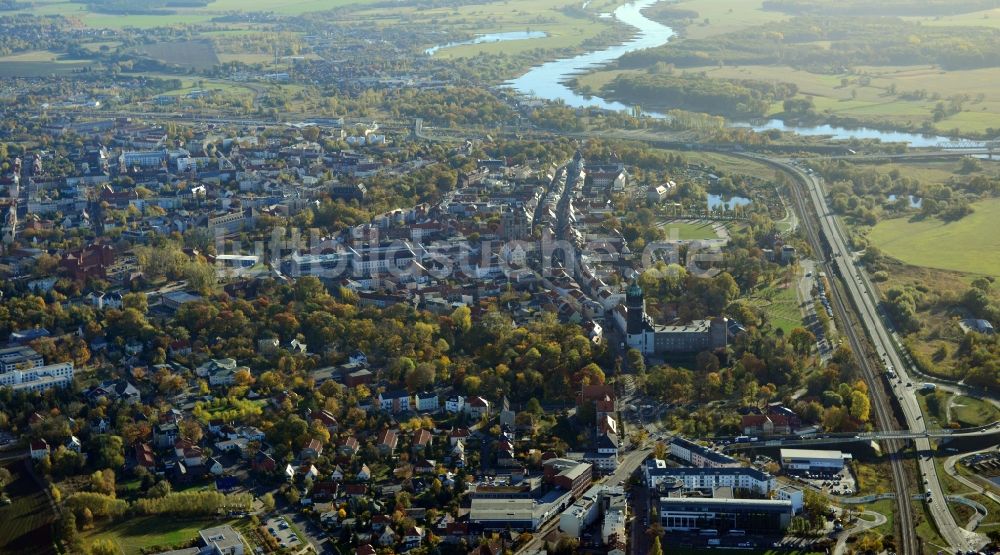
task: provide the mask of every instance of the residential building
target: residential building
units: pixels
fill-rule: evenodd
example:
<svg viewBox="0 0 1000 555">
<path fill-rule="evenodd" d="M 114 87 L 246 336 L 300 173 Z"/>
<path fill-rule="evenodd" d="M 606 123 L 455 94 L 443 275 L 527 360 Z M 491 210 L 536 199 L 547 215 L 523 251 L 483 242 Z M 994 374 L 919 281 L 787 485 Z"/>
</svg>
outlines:
<svg viewBox="0 0 1000 555">
<path fill-rule="evenodd" d="M 397 390 L 393 391 L 388 391 L 380 393 L 378 397 L 379 405 L 382 410 L 394 413 L 405 412 L 410 411 L 410 398 L 409 393 L 404 390 Z"/>
<path fill-rule="evenodd" d="M 416 410 L 421 412 L 430 411 L 432 412 L 438 410 L 439 406 L 439 399 L 437 394 L 433 392 L 420 392 L 415 395 L 416 405 Z"/>
<path fill-rule="evenodd" d="M 696 467 L 735 467 L 742 466 L 738 461 L 726 455 L 680 437 L 675 436 L 671 441 L 669 448 L 670 455 L 675 458 L 681 461 Z"/>
</svg>

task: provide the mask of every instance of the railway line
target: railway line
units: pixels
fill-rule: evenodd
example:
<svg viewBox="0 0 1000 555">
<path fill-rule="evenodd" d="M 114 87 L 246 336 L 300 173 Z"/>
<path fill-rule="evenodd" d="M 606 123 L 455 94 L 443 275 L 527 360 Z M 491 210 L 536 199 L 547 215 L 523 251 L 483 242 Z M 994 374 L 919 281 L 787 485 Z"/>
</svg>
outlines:
<svg viewBox="0 0 1000 555">
<path fill-rule="evenodd" d="M 831 298 L 837 320 L 842 323 L 840 327 L 847 337 L 869 389 L 876 424 L 881 430 L 892 431 L 901 429 L 898 421 L 893 413 L 891 401 L 885 390 L 881 375 L 881 365 L 872 360 L 868 343 L 863 332 L 859 333 L 858 323 L 851 316 L 841 287 L 835 286 Z M 771 164 L 796 176 L 795 183 L 789 187 L 809 242 L 816 253 L 823 253 L 822 265 L 829 275 L 839 275 L 839 270 L 827 259 L 831 249 L 828 240 L 812 215 L 815 211 L 810 208 L 811 203 L 804 197 L 808 192 L 807 177 L 797 168 L 771 161 Z M 898 541 L 898 552 L 909 555 L 919 553 L 920 540 L 916 535 L 913 508 L 908 496 L 898 495 L 895 521 Z M 882 449 L 889 456 L 893 487 L 898 492 L 910 491 L 906 470 L 901 453 L 905 445 L 901 440 L 885 440 Z"/>
</svg>

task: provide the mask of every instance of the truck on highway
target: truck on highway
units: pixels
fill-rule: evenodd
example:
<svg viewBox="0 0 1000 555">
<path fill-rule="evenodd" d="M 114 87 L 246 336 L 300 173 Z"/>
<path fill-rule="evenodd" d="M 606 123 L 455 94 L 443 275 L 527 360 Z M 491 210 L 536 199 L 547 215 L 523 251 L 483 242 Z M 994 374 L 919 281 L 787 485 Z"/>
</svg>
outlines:
<svg viewBox="0 0 1000 555">
<path fill-rule="evenodd" d="M 921 384 L 920 389 L 922 391 L 933 391 L 937 388 L 936 384 L 928 382 L 926 382 Z"/>
</svg>

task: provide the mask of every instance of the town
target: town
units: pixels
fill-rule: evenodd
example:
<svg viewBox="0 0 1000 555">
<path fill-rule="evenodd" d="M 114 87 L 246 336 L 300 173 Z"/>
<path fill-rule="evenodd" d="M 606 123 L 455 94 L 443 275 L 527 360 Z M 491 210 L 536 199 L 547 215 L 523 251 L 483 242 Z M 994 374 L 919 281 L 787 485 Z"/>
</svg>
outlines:
<svg viewBox="0 0 1000 555">
<path fill-rule="evenodd" d="M 0 553 L 248 555 L 269 553 L 350 555 L 768 553 L 809 554 L 980 554 L 1000 550 L 1000 346 L 995 231 L 1000 181 L 992 119 L 993 2 L 888 1 L 874 17 L 858 2 L 701 0 L 446 2 L 159 0 L 0 0 L 0 307 Z"/>
</svg>

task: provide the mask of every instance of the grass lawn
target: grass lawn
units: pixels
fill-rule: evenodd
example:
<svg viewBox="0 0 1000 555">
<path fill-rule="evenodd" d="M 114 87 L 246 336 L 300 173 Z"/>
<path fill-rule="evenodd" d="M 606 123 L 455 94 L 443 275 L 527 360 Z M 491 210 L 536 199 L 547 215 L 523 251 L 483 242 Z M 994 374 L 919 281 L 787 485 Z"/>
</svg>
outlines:
<svg viewBox="0 0 1000 555">
<path fill-rule="evenodd" d="M 948 543 L 942 538 L 927 509 L 927 504 L 922 501 L 910 500 L 913 507 L 912 514 L 917 522 L 916 529 L 917 535 L 922 541 L 922 552 L 926 554 L 935 554 L 942 550 L 947 550 Z"/>
<path fill-rule="evenodd" d="M 896 500 L 892 499 L 883 499 L 872 503 L 864 505 L 865 509 L 882 514 L 887 517 L 887 521 L 881 525 L 873 529 L 876 532 L 885 536 L 894 534 L 894 515 L 896 508 Z"/>
<path fill-rule="evenodd" d="M 196 539 L 199 531 L 205 528 L 227 524 L 237 525 L 239 520 L 222 520 L 210 518 L 189 520 L 163 516 L 147 516 L 128 519 L 122 522 L 101 526 L 96 526 L 93 530 L 83 533 L 84 544 L 89 546 L 96 539 L 110 539 L 118 546 L 124 555 L 139 555 L 141 550 L 156 546 L 167 548 L 183 546 Z"/>
<path fill-rule="evenodd" d="M 946 222 L 936 219 L 898 218 L 879 222 L 869 233 L 869 237 L 884 253 L 905 263 L 918 266 L 994 276 L 1000 276 L 1000 236 L 997 232 L 996 223 L 1000 217 L 1000 199 L 991 199 L 974 203 L 975 213 L 954 222 Z"/>
<path fill-rule="evenodd" d="M 979 426 L 994 422 L 1000 419 L 1000 413 L 993 404 L 979 399 L 962 396 L 959 396 L 954 399 L 951 411 L 951 415 L 952 419 L 958 422 L 964 427 L 970 427 Z"/>
<path fill-rule="evenodd" d="M 748 298 L 750 304 L 765 311 L 771 323 L 775 328 L 784 330 L 786 336 L 794 328 L 803 326 L 803 321 L 794 284 L 787 286 L 780 282 L 775 282 L 766 287 L 757 291 Z"/>
<path fill-rule="evenodd" d="M 936 413 L 932 413 L 928 407 L 927 402 L 927 395 L 921 393 L 916 395 L 917 401 L 922 413 L 928 418 L 928 429 L 936 430 L 945 427 L 948 423 L 946 419 L 946 410 L 947 398 Z"/>
</svg>

